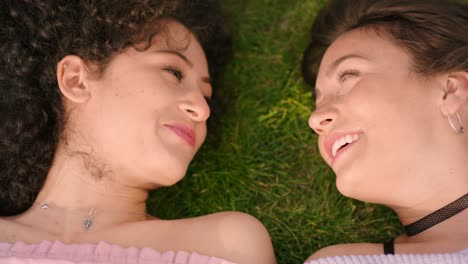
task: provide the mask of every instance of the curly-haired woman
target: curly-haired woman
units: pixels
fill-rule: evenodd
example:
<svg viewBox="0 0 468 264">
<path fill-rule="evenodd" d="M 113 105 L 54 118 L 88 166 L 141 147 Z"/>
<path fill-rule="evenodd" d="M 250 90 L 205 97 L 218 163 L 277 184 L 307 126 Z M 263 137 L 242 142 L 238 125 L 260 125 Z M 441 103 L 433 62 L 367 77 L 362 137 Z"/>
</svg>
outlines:
<svg viewBox="0 0 468 264">
<path fill-rule="evenodd" d="M 207 102 L 212 95 L 211 80 L 225 62 L 223 55 L 229 50 L 230 41 L 216 3 L 212 1 L 190 0 L 132 0 L 115 2 L 106 0 L 49 0 L 45 1 L 23 0 L 6 0 L 0 2 L 0 112 L 0 211 L 0 259 L 32 263 L 45 263 L 49 261 L 110 263 L 275 263 L 270 237 L 262 224 L 247 214 L 227 212 L 186 219 L 166 221 L 145 214 L 148 190 L 175 184 L 183 177 L 190 162 L 205 139 L 206 121 L 211 112 Z"/>
</svg>

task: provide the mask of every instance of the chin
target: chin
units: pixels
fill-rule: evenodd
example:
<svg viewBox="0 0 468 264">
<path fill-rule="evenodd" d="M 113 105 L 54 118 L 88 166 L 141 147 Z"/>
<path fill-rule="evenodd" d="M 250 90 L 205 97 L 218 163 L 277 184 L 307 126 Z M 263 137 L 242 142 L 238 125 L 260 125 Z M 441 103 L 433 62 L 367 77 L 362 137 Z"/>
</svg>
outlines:
<svg viewBox="0 0 468 264">
<path fill-rule="evenodd" d="M 187 166 L 172 166 L 169 164 L 166 166 L 160 166 L 156 167 L 148 168 L 144 174 L 140 174 L 141 179 L 145 178 L 143 183 L 142 187 L 147 188 L 145 189 L 152 190 L 161 187 L 168 187 L 174 185 L 184 178 L 187 171 Z"/>
<path fill-rule="evenodd" d="M 163 153 L 162 156 L 160 152 L 155 154 L 152 159 L 146 160 L 143 166 L 147 168 L 146 172 L 148 172 L 148 179 L 152 181 L 150 182 L 159 186 L 170 186 L 175 184 L 184 178 L 187 172 L 189 166 L 193 157 L 192 155 L 188 155 L 185 153 L 176 153 L 173 152 L 169 153 Z"/>
<path fill-rule="evenodd" d="M 360 200 L 363 200 L 359 198 L 363 193 L 361 192 L 365 191 L 362 187 L 362 186 L 356 178 L 351 175 L 337 175 L 336 180 L 336 186 L 339 192 L 344 196 Z"/>
<path fill-rule="evenodd" d="M 350 181 L 338 180 L 337 178 L 336 185 L 339 192 L 344 196 L 364 202 L 378 204 L 383 204 L 382 200 L 386 195 L 384 190 L 382 190 L 382 186 L 376 185 L 374 181 L 374 183 L 366 182 Z"/>
<path fill-rule="evenodd" d="M 162 173 L 158 173 L 158 178 L 157 180 L 159 185 L 166 187 L 168 187 L 174 185 L 184 178 L 187 172 L 187 167 L 184 167 L 180 166 L 179 168 L 175 168 L 170 166 L 168 166 L 166 170 Z"/>
<path fill-rule="evenodd" d="M 345 186 L 344 184 L 340 184 L 340 183 L 338 180 L 336 183 L 336 186 L 339 192 L 343 195 L 347 197 L 354 198 L 353 193 L 353 192 L 350 187 L 351 186 Z"/>
<path fill-rule="evenodd" d="M 185 174 L 183 175 L 172 175 L 164 179 L 161 185 L 164 187 L 168 187 L 172 186 L 176 184 L 184 178 Z"/>
</svg>

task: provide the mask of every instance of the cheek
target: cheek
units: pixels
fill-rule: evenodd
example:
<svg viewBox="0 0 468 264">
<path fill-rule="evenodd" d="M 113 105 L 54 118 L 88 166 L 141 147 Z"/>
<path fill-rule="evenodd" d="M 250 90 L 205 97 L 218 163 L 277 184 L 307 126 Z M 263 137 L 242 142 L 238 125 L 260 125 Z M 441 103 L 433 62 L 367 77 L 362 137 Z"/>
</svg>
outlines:
<svg viewBox="0 0 468 264">
<path fill-rule="evenodd" d="M 206 138 L 207 133 L 207 129 L 206 124 L 199 124 L 197 128 L 197 150 L 199 149 L 204 142 Z"/>
<path fill-rule="evenodd" d="M 94 119 L 91 133 L 95 134 L 99 146 L 106 155 L 111 155 L 111 153 L 126 153 L 134 152 L 135 148 L 140 150 L 143 146 L 151 144 L 154 145 L 154 142 L 146 142 L 153 138 L 158 120 L 164 112 L 162 109 L 163 105 L 157 105 L 161 107 L 156 108 L 156 103 L 162 104 L 163 102 L 153 102 L 152 96 L 137 89 L 132 93 L 120 91 L 117 89 L 103 95 L 103 99 L 96 103 L 92 114 Z"/>
<path fill-rule="evenodd" d="M 383 134 L 389 134 L 393 133 L 395 129 L 401 128 L 408 125 L 409 120 L 415 111 L 416 101 L 409 99 L 413 97 L 408 91 L 409 87 L 404 87 L 405 83 L 379 78 L 366 78 L 355 85 L 345 97 L 345 103 L 349 108 L 346 110 L 353 119 L 352 121 L 359 122 L 357 125 L 365 130 L 378 129 L 382 128 L 387 132 Z"/>
<path fill-rule="evenodd" d="M 363 81 L 350 92 L 346 98 L 346 105 L 351 106 L 347 110 L 350 117 L 357 123 L 353 123 L 364 130 L 366 140 L 362 142 L 359 152 L 359 156 L 351 169 L 342 178 L 338 180 L 337 185 L 343 193 L 367 201 L 382 202 L 373 200 L 384 195 L 385 190 L 397 188 L 404 192 L 404 186 L 415 186 L 407 184 L 413 180 L 408 176 L 415 164 L 424 163 L 424 153 L 428 152 L 427 147 L 431 145 L 431 137 L 427 135 L 431 128 L 431 115 L 430 104 L 423 101 L 421 94 L 417 94 L 415 87 L 405 87 L 403 83 L 389 82 L 384 85 L 376 85 L 368 81 Z"/>
<path fill-rule="evenodd" d="M 330 165 L 329 157 L 328 156 L 325 149 L 324 142 L 324 138 L 321 136 L 319 136 L 318 143 L 317 143 L 319 151 L 320 154 L 323 160 L 329 165 Z"/>
</svg>

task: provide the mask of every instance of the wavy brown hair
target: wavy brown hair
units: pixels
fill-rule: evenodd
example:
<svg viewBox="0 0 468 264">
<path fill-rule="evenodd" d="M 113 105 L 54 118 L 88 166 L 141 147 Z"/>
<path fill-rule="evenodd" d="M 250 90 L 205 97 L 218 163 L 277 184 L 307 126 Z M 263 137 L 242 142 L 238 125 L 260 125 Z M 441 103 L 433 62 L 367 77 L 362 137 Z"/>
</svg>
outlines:
<svg viewBox="0 0 468 264">
<path fill-rule="evenodd" d="M 468 71 L 468 5 L 447 0 L 332 0 L 320 11 L 312 27 L 310 42 L 304 54 L 302 64 L 302 71 L 304 80 L 314 87 L 319 65 L 327 47 L 331 45 L 339 36 L 354 29 L 361 28 L 373 28 L 389 37 L 408 52 L 412 59 L 414 72 L 426 75 L 451 71 Z"/>
<path fill-rule="evenodd" d="M 97 0 L 1 0 L 0 5 L 0 193 L 0 215 L 15 215 L 29 208 L 43 184 L 52 162 L 55 151 L 64 126 L 64 112 L 56 78 L 56 65 L 64 56 L 72 54 L 98 66 L 98 70 L 103 71 L 114 55 L 123 52 L 126 48 L 144 43 L 148 48 L 154 36 L 164 30 L 163 21 L 169 18 L 178 21 L 184 25 L 196 36 L 203 48 L 207 57 L 211 77 L 215 80 L 231 53 L 231 38 L 218 3 L 214 0 L 129 0 L 121 1 Z"/>
</svg>

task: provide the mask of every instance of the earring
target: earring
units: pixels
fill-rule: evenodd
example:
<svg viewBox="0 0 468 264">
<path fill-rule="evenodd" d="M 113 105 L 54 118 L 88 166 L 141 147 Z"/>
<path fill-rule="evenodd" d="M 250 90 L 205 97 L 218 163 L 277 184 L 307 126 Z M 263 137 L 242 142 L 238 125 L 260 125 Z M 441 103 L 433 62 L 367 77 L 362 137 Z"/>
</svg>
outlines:
<svg viewBox="0 0 468 264">
<path fill-rule="evenodd" d="M 449 122 L 452 128 L 455 132 L 455 133 L 460 134 L 464 133 L 464 128 L 460 117 L 458 113 L 456 111 L 455 114 L 457 118 L 459 124 L 459 128 L 457 129 L 453 123 L 451 119 L 450 113 L 448 116 L 447 114 L 447 117 Z"/>
</svg>

